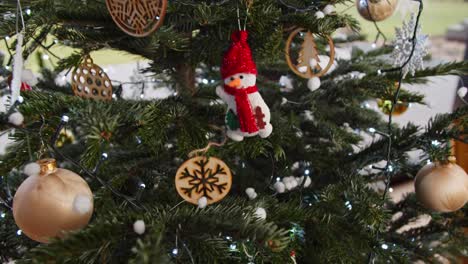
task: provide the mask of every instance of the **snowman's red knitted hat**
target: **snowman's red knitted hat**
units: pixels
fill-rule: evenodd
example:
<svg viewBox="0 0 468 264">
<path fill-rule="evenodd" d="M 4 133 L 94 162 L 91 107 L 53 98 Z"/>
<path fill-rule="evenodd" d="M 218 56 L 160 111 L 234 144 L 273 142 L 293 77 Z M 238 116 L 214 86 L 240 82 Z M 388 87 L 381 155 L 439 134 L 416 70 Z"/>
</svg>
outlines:
<svg viewBox="0 0 468 264">
<path fill-rule="evenodd" d="M 224 79 L 232 75 L 240 73 L 257 74 L 257 69 L 252 57 L 251 50 L 247 42 L 248 32 L 244 30 L 233 32 L 231 36 L 231 44 L 229 48 L 225 53 L 223 57 L 221 68 L 221 74 L 223 79 Z"/>
</svg>

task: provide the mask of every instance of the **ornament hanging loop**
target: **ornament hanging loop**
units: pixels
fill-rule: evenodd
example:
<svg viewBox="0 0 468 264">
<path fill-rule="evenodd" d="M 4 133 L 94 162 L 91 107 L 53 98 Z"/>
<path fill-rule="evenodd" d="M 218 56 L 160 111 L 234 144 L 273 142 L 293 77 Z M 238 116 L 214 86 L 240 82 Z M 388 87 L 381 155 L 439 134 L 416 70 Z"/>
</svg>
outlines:
<svg viewBox="0 0 468 264">
<path fill-rule="evenodd" d="M 188 155 L 189 158 L 193 158 L 193 157 L 201 155 L 205 155 L 210 149 L 212 147 L 220 147 L 224 146 L 227 141 L 227 137 L 225 129 L 215 126 L 209 126 L 216 130 L 221 131 L 223 135 L 223 141 L 219 143 L 210 141 L 204 148 L 198 149 L 191 151 Z"/>
</svg>

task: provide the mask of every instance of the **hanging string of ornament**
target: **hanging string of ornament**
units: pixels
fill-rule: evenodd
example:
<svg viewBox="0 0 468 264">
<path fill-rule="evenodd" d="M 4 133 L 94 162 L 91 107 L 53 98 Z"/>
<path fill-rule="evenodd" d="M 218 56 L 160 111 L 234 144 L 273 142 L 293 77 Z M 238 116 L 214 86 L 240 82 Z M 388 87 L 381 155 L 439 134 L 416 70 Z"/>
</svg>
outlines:
<svg viewBox="0 0 468 264">
<path fill-rule="evenodd" d="M 404 69 L 411 60 L 413 56 L 416 49 L 416 39 L 418 34 L 418 30 L 420 19 L 423 9 L 423 5 L 422 0 L 412 0 L 419 3 L 419 8 L 414 27 L 413 35 L 411 39 L 410 39 L 412 46 L 410 53 L 406 61 L 398 67 L 388 69 L 378 70 L 378 74 L 389 72 L 399 72 L 398 86 L 395 92 L 392 104 L 388 118 L 387 127 L 388 133 L 381 133 L 387 138 L 388 142 L 386 152 L 386 164 L 384 168 L 381 168 L 386 176 L 385 183 L 385 188 L 382 197 L 382 202 L 385 202 L 388 193 L 390 188 L 391 179 L 395 172 L 392 165 L 392 159 L 391 155 L 392 149 L 393 127 L 393 113 L 398 102 L 401 89 L 401 85 L 404 77 L 403 73 Z M 368 256 L 368 263 L 374 263 L 375 257 L 374 251 L 371 251 Z M 377 240 L 379 240 L 381 227 L 377 227 Z"/>
</svg>

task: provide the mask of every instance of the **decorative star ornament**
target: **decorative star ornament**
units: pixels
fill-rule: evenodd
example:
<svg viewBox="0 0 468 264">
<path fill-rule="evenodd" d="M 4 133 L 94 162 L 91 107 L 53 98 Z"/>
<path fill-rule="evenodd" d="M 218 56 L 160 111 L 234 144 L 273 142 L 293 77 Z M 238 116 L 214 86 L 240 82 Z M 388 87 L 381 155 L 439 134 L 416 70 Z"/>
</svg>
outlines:
<svg viewBox="0 0 468 264">
<path fill-rule="evenodd" d="M 416 17 L 414 12 L 408 22 L 403 22 L 403 26 L 400 28 L 396 28 L 396 38 L 394 42 L 394 49 L 391 55 L 394 61 L 393 64 L 396 67 L 400 67 L 407 61 L 410 56 L 412 49 L 412 40 L 415 28 L 416 22 Z M 415 72 L 424 68 L 423 59 L 428 53 L 427 48 L 427 44 L 428 35 L 421 35 L 421 27 L 419 24 L 416 29 L 415 48 L 413 55 L 407 64 L 403 68 L 403 79 L 409 73 L 414 76 Z"/>
</svg>

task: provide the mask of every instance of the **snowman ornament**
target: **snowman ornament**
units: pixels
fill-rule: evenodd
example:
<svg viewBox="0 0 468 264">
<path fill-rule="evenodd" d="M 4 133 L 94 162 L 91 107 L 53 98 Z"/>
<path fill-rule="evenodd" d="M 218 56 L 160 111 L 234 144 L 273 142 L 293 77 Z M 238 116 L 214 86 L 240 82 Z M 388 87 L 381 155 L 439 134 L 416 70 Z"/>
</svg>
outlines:
<svg viewBox="0 0 468 264">
<path fill-rule="evenodd" d="M 224 81 L 224 86 L 217 86 L 216 91 L 217 95 L 227 104 L 228 108 L 226 116 L 227 136 L 235 141 L 241 141 L 246 137 L 250 137 L 258 135 L 262 138 L 267 138 L 272 132 L 273 128 L 270 122 L 270 111 L 259 92 L 256 83 L 257 69 L 252 57 L 251 51 L 247 42 L 248 34 L 246 30 L 236 31 L 231 35 L 231 44 L 223 57 L 221 68 L 221 74 Z"/>
</svg>

